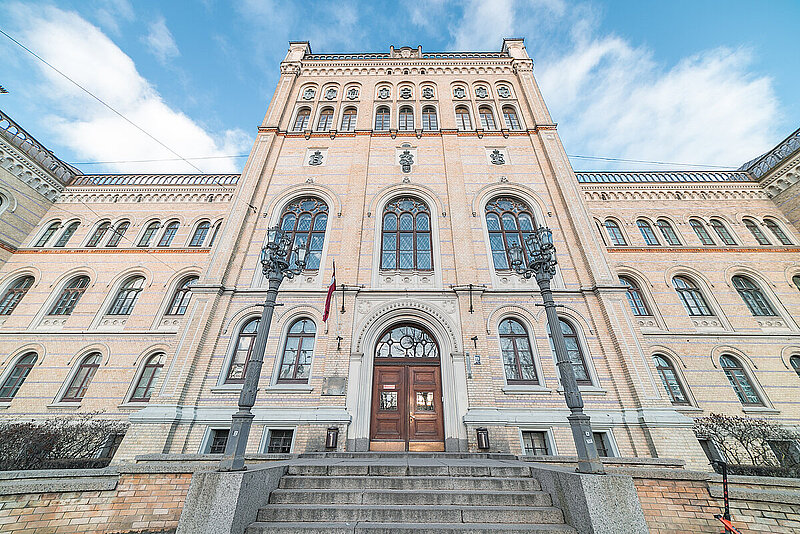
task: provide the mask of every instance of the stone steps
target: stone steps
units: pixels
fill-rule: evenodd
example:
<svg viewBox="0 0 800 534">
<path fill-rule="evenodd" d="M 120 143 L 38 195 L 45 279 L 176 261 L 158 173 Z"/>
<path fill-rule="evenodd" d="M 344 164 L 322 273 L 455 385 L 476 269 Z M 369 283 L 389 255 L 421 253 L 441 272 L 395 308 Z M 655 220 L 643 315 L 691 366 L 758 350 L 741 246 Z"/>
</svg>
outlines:
<svg viewBox="0 0 800 534">
<path fill-rule="evenodd" d="M 423 491 L 388 489 L 314 489 L 277 489 L 271 493 L 270 504 L 331 504 L 400 505 L 450 505 L 550 506 L 552 502 L 549 494 L 541 491 L 520 492 L 510 491 L 493 491 L 489 494 L 484 490 L 449 490 Z"/>
<path fill-rule="evenodd" d="M 293 522 L 255 522 L 248 527 L 245 534 L 399 534 L 424 532 L 430 534 L 575 534 L 575 530 L 571 527 L 561 524 L 530 525 L 514 524 L 488 523 L 460 524 L 438 523 L 416 524 L 390 523 L 367 523 Z"/>
<path fill-rule="evenodd" d="M 365 489 L 430 490 L 481 490 L 486 492 L 493 491 L 541 491 L 541 487 L 536 479 L 520 477 L 483 477 L 479 479 L 474 477 L 430 476 L 431 477 L 417 476 L 301 476 L 285 475 L 280 482 L 281 489 Z"/>
</svg>

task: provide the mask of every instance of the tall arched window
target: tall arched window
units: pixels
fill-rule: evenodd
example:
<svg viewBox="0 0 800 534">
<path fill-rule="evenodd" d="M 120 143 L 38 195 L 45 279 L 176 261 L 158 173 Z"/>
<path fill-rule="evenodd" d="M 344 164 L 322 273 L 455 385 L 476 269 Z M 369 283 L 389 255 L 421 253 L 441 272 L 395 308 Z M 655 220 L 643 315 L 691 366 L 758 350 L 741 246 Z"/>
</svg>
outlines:
<svg viewBox="0 0 800 534">
<path fill-rule="evenodd" d="M 725 245 L 735 245 L 737 244 L 735 240 L 725 225 L 721 220 L 717 219 L 711 219 L 710 224 L 714 231 L 720 238 Z"/>
<path fill-rule="evenodd" d="M 191 247 L 201 247 L 209 231 L 210 227 L 210 221 L 202 221 L 197 227 L 193 235 L 189 245 Z"/>
<path fill-rule="evenodd" d="M 765 219 L 764 224 L 773 234 L 777 238 L 781 244 L 786 245 L 793 245 L 792 241 L 779 225 L 774 221 L 770 219 Z"/>
<path fill-rule="evenodd" d="M 77 276 L 72 279 L 65 285 L 56 301 L 52 307 L 48 315 L 70 315 L 88 286 L 90 281 L 88 276 Z"/>
<path fill-rule="evenodd" d="M 662 235 L 667 243 L 672 246 L 680 246 L 681 243 L 677 235 L 670 222 L 665 219 L 659 219 L 656 223 Z"/>
<path fill-rule="evenodd" d="M 618 246 L 626 246 L 627 244 L 624 236 L 621 231 L 617 222 L 611 219 L 607 219 L 604 223 L 606 229 L 611 241 L 613 245 Z"/>
<path fill-rule="evenodd" d="M 149 223 L 141 237 L 137 246 L 142 247 L 148 247 L 153 237 L 160 227 L 161 225 L 160 221 L 154 221 Z"/>
<path fill-rule="evenodd" d="M 746 277 L 738 275 L 732 278 L 733 285 L 743 300 L 750 311 L 755 316 L 775 316 L 777 315 L 762 291 L 753 281 Z"/>
<path fill-rule="evenodd" d="M 17 359 L 15 364 L 0 388 L 0 401 L 8 401 L 12 400 L 31 371 L 39 356 L 34 352 L 29 352 Z"/>
<path fill-rule="evenodd" d="M 764 404 L 757 392 L 740 361 L 735 357 L 728 355 L 724 355 L 720 357 L 720 363 L 726 375 L 738 398 L 743 405 L 752 405 L 763 406 Z"/>
<path fill-rule="evenodd" d="M 646 244 L 650 246 L 656 246 L 660 244 L 649 222 L 641 219 L 637 221 L 637 225 L 644 239 Z"/>
<path fill-rule="evenodd" d="M 574 327 L 567 321 L 560 318 L 559 320 L 567 351 L 569 361 L 572 365 L 577 383 L 581 385 L 592 385 L 591 378 L 589 374 L 584 354 L 578 335 Z M 553 349 L 552 340 L 550 337 L 551 349 Z"/>
<path fill-rule="evenodd" d="M 122 237 L 123 237 L 130 225 L 129 221 L 121 221 L 112 232 L 111 236 L 106 244 L 106 247 L 117 247 Z"/>
<path fill-rule="evenodd" d="M 523 246 L 526 241 L 536 228 L 531 210 L 524 202 L 512 197 L 497 197 L 486 204 L 485 213 L 494 266 L 496 270 L 508 270 L 511 263 L 509 250 L 513 245 Z"/>
<path fill-rule="evenodd" d="M 770 245 L 771 243 L 758 226 L 756 222 L 750 219 L 744 219 L 744 223 L 746 228 L 750 231 L 759 244 L 764 245 Z"/>
<path fill-rule="evenodd" d="M 101 362 L 101 357 L 100 353 L 94 352 L 84 357 L 81 362 L 66 389 L 61 401 L 66 402 L 80 402 L 83 398 Z"/>
<path fill-rule="evenodd" d="M 164 353 L 158 353 L 149 357 L 143 367 L 142 371 L 130 397 L 130 402 L 149 402 L 155 383 L 159 376 L 163 367 L 165 355 Z"/>
<path fill-rule="evenodd" d="M 80 221 L 72 221 L 66 228 L 54 245 L 56 247 L 65 247 L 68 242 L 77 229 L 80 225 Z"/>
<path fill-rule="evenodd" d="M 385 207 L 383 213 L 381 260 L 381 269 L 394 270 L 421 270 L 425 271 L 433 269 L 432 260 L 431 218 L 430 211 L 425 203 L 413 197 L 401 197 L 388 202 Z"/>
<path fill-rule="evenodd" d="M 496 126 L 494 118 L 493 113 L 490 107 L 486 106 L 481 106 L 479 109 L 479 115 L 481 123 L 483 129 L 488 130 L 495 130 Z"/>
<path fill-rule="evenodd" d="M 295 131 L 302 131 L 307 129 L 309 124 L 310 116 L 310 108 L 301 108 L 297 113 L 293 129 Z"/>
<path fill-rule="evenodd" d="M 184 315 L 185 313 L 191 298 L 191 287 L 196 283 L 199 278 L 198 276 L 189 276 L 183 280 L 177 288 L 169 305 L 166 315 Z"/>
<path fill-rule="evenodd" d="M 23 276 L 14 281 L 8 288 L 0 301 L 0 315 L 10 315 L 34 283 L 34 276 Z"/>
<path fill-rule="evenodd" d="M 241 329 L 238 335 L 233 355 L 226 374 L 225 383 L 243 383 L 246 369 L 248 363 L 251 355 L 260 319 L 254 318 L 246 323 Z"/>
<path fill-rule="evenodd" d="M 133 276 L 124 282 L 118 291 L 108 311 L 107 315 L 130 315 L 143 288 L 145 278 L 142 276 Z"/>
<path fill-rule="evenodd" d="M 414 130 L 414 119 L 413 110 L 410 106 L 405 106 L 400 109 L 399 116 L 399 130 L 408 131 Z"/>
<path fill-rule="evenodd" d="M 627 288 L 627 297 L 634 316 L 651 316 L 652 314 L 648 308 L 646 302 L 643 297 L 640 287 L 630 278 L 621 276 L 619 279 L 620 283 Z"/>
<path fill-rule="evenodd" d="M 293 323 L 288 332 L 284 346 L 277 382 L 284 383 L 307 383 L 310 375 L 311 362 L 312 362 L 316 331 L 315 324 L 311 319 L 303 318 Z"/>
<path fill-rule="evenodd" d="M 520 123 L 517 116 L 516 110 L 511 106 L 504 106 L 502 109 L 505 124 L 507 129 L 512 130 L 520 130 Z"/>
<path fill-rule="evenodd" d="M 33 246 L 36 247 L 44 247 L 56 231 L 60 228 L 61 224 L 59 220 L 55 222 L 51 223 L 45 231 L 39 238 Z"/>
<path fill-rule="evenodd" d="M 356 108 L 349 107 L 344 110 L 342 117 L 341 126 L 341 131 L 351 131 L 355 129 L 356 125 L 357 112 Z"/>
<path fill-rule="evenodd" d="M 422 111 L 422 122 L 423 130 L 428 131 L 433 131 L 438 130 L 438 121 L 437 117 L 436 110 L 433 106 L 425 106 Z"/>
<path fill-rule="evenodd" d="M 668 394 L 673 405 L 689 405 L 688 398 L 681 383 L 678 378 L 677 373 L 671 361 L 665 357 L 657 354 L 653 356 L 654 364 L 663 384 Z"/>
<path fill-rule="evenodd" d="M 176 234 L 180 224 L 178 221 L 171 221 L 166 227 L 164 231 L 158 244 L 158 247 L 169 247 Z"/>
<path fill-rule="evenodd" d="M 530 343 L 527 331 L 521 323 L 514 319 L 509 318 L 501 321 L 498 329 L 506 379 L 510 383 L 539 384 Z"/>
<path fill-rule="evenodd" d="M 462 106 L 458 106 L 455 111 L 456 117 L 456 123 L 458 130 L 465 131 L 472 129 L 471 120 L 469 112 L 467 108 Z"/>
<path fill-rule="evenodd" d="M 713 245 L 715 244 L 713 239 L 707 231 L 704 225 L 700 220 L 696 219 L 690 219 L 689 223 L 692 228 L 700 240 L 703 245 Z"/>
<path fill-rule="evenodd" d="M 792 367 L 798 376 L 799 378 L 800 376 L 800 356 L 796 355 L 792 355 L 794 356 L 791 356 L 790 361 Z"/>
<path fill-rule="evenodd" d="M 702 293 L 695 283 L 686 277 L 677 276 L 672 279 L 673 285 L 677 292 L 687 312 L 691 316 L 712 316 L 713 314 L 702 294 Z"/>
<path fill-rule="evenodd" d="M 319 116 L 317 130 L 320 131 L 328 131 L 333 125 L 333 108 L 326 108 L 321 111 Z"/>
<path fill-rule="evenodd" d="M 375 130 L 382 131 L 389 130 L 390 126 L 390 113 L 388 107 L 382 106 L 377 109 L 375 116 Z"/>
<path fill-rule="evenodd" d="M 281 228 L 293 244 L 293 251 L 303 247 L 307 250 L 306 257 L 306 270 L 318 270 L 320 265 L 328 216 L 328 206 L 322 200 L 312 197 L 307 197 L 292 202 L 285 207 L 281 219 Z"/>
<path fill-rule="evenodd" d="M 95 230 L 88 241 L 86 243 L 86 247 L 96 247 L 109 229 L 111 225 L 110 221 L 105 221 L 100 224 Z"/>
</svg>

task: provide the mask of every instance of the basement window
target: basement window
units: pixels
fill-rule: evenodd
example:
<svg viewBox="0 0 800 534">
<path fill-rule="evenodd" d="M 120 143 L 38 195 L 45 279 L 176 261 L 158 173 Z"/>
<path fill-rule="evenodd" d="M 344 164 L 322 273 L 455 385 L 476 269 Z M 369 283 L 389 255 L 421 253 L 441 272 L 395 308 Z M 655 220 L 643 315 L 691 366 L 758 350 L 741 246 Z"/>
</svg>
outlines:
<svg viewBox="0 0 800 534">
<path fill-rule="evenodd" d="M 229 434 L 229 429 L 212 429 L 210 437 L 208 441 L 208 448 L 207 453 L 212 454 L 224 454 L 227 443 Z"/>
<path fill-rule="evenodd" d="M 268 433 L 266 453 L 279 453 L 286 454 L 290 453 L 293 439 L 293 430 L 289 429 L 270 429 Z"/>
<path fill-rule="evenodd" d="M 542 456 L 551 454 L 548 444 L 547 433 L 543 431 L 522 431 L 523 445 L 525 455 Z"/>
</svg>

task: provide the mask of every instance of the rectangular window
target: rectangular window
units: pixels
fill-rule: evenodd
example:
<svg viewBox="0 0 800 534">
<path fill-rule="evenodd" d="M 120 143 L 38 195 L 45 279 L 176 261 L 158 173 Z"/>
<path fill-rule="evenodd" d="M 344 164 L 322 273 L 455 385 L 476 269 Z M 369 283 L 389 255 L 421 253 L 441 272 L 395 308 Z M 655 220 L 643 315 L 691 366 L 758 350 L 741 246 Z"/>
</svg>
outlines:
<svg viewBox="0 0 800 534">
<path fill-rule="evenodd" d="M 279 429 L 272 429 L 268 430 L 267 447 L 266 453 L 276 453 L 287 454 L 291 452 L 291 448 L 293 436 L 293 430 Z"/>
<path fill-rule="evenodd" d="M 712 441 L 708 439 L 697 439 L 700 445 L 708 459 L 711 464 L 718 461 L 725 459 L 723 455 Z"/>
<path fill-rule="evenodd" d="M 781 466 L 788 467 L 795 467 L 800 465 L 800 444 L 797 442 L 789 440 L 768 440 L 767 442 L 778 461 Z"/>
<path fill-rule="evenodd" d="M 547 433 L 544 431 L 522 431 L 523 440 L 524 454 L 537 456 L 550 455 L 551 452 L 548 446 Z"/>
<path fill-rule="evenodd" d="M 605 432 L 594 432 L 593 436 L 599 457 L 613 457 L 613 452 L 610 447 L 609 438 Z"/>
<path fill-rule="evenodd" d="M 206 452 L 210 454 L 224 454 L 227 443 L 229 434 L 229 429 L 212 429 L 208 443 Z"/>
</svg>

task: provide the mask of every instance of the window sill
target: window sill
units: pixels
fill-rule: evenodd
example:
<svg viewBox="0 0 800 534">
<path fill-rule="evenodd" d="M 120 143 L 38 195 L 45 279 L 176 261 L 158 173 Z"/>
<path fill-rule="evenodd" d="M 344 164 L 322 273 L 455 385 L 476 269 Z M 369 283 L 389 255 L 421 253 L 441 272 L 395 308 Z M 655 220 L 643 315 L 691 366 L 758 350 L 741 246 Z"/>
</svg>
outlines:
<svg viewBox="0 0 800 534">
<path fill-rule="evenodd" d="M 771 414 L 778 414 L 781 412 L 778 410 L 770 407 L 760 406 L 743 406 L 741 410 L 745 413 Z"/>
<path fill-rule="evenodd" d="M 274 384 L 265 388 L 265 392 L 272 393 L 309 393 L 313 391 L 313 387 L 306 384 Z"/>
<path fill-rule="evenodd" d="M 686 413 L 699 413 L 704 411 L 703 409 L 695 406 L 687 405 L 672 405 L 675 410 L 679 412 Z"/>
<path fill-rule="evenodd" d="M 9 408 L 11 404 L 11 401 L 0 401 L 0 410 Z"/>
<path fill-rule="evenodd" d="M 545 386 L 530 384 L 507 384 L 501 390 L 506 394 L 549 394 L 553 392 L 553 390 Z"/>
<path fill-rule="evenodd" d="M 581 394 L 588 395 L 607 395 L 607 390 L 597 386 L 579 385 L 579 390 Z M 556 391 L 563 394 L 564 390 L 563 386 L 559 386 Z"/>
<path fill-rule="evenodd" d="M 138 410 L 143 408 L 147 406 L 149 402 L 127 402 L 117 405 L 117 408 L 121 410 Z"/>
<path fill-rule="evenodd" d="M 47 408 L 58 409 L 76 409 L 80 408 L 81 404 L 80 402 L 58 402 L 47 405 Z"/>
<path fill-rule="evenodd" d="M 211 393 L 222 393 L 220 394 L 229 393 L 237 393 L 241 391 L 243 387 L 243 384 L 221 384 L 223 385 L 211 386 Z"/>
</svg>

